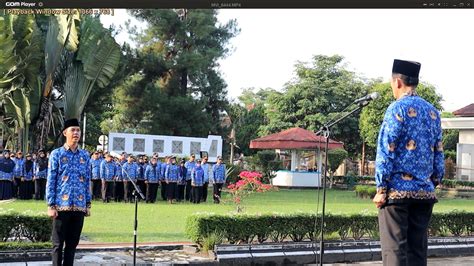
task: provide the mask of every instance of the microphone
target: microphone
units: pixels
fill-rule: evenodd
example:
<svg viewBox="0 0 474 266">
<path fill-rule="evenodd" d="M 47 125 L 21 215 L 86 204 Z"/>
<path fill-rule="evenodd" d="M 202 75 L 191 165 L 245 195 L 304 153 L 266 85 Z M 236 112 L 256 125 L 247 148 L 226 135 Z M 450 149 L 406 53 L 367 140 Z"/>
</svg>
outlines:
<svg viewBox="0 0 474 266">
<path fill-rule="evenodd" d="M 370 101 L 377 99 L 380 96 L 378 92 L 374 92 L 372 93 L 367 95 L 354 101 L 353 103 L 356 104 L 360 104 L 361 102 L 364 106 L 364 102 L 366 104 Z"/>
</svg>

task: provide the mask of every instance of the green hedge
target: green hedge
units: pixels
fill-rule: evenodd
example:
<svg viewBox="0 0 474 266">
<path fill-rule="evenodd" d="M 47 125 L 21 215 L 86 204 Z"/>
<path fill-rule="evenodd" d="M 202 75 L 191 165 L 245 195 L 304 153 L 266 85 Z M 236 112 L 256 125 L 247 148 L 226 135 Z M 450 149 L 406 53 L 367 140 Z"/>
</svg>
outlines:
<svg viewBox="0 0 474 266">
<path fill-rule="evenodd" d="M 52 243 L 50 242 L 0 242 L 0 251 L 11 250 L 19 251 L 20 250 L 30 250 L 47 249 L 51 249 L 52 247 Z"/>
<path fill-rule="evenodd" d="M 373 198 L 376 194 L 376 187 L 374 186 L 361 185 L 357 185 L 354 190 L 355 190 L 357 196 L 361 198 Z"/>
<path fill-rule="evenodd" d="M 187 217 L 185 230 L 186 236 L 196 243 L 201 246 L 210 237 L 214 235 L 220 235 L 223 243 L 253 243 L 274 242 L 316 240 L 320 232 L 320 225 L 315 224 L 315 214 L 306 213 L 286 214 L 274 214 L 252 215 L 248 214 L 234 215 L 221 215 L 205 213 L 199 213 Z M 325 235 L 335 236 L 342 240 L 349 239 L 359 239 L 363 238 L 378 239 L 378 222 L 376 214 L 362 214 L 342 215 L 328 214 L 325 218 Z M 429 228 L 430 236 L 444 236 L 448 235 L 461 236 L 473 235 L 474 212 L 456 211 L 446 213 L 434 213 Z"/>
<path fill-rule="evenodd" d="M 368 183 L 375 182 L 375 177 L 373 176 L 353 176 L 347 175 L 349 176 L 334 176 L 333 179 L 336 183 L 349 185 L 354 184 Z"/>
<path fill-rule="evenodd" d="M 8 240 L 21 241 L 25 239 L 25 238 L 32 242 L 46 242 L 50 241 L 51 236 L 52 220 L 44 214 L 37 214 L 29 212 L 21 213 L 6 211 L 0 211 L 0 241 L 4 242 Z"/>
<path fill-rule="evenodd" d="M 474 182 L 468 181 L 455 180 L 447 179 L 443 179 L 442 181 L 442 185 L 449 188 L 464 187 L 469 187 L 474 188 Z"/>
</svg>

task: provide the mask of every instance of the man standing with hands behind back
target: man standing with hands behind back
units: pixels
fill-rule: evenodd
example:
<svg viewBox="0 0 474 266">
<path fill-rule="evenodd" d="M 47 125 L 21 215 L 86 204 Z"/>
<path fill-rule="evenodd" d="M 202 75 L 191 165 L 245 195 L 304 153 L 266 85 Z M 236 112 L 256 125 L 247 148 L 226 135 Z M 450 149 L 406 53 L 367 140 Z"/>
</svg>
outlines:
<svg viewBox="0 0 474 266">
<path fill-rule="evenodd" d="M 386 111 L 378 138 L 376 162 L 376 173 L 377 193 L 373 200 L 379 210 L 378 216 L 383 260 L 384 265 L 414 265 L 418 266 L 427 265 L 427 229 L 433 209 L 433 204 L 437 202 L 435 188 L 442 180 L 444 173 L 444 160 L 442 140 L 442 132 L 439 112 L 429 103 L 417 95 L 416 90 L 421 63 L 395 59 L 393 66 L 391 82 L 392 91 L 396 101 L 391 104 Z"/>
<path fill-rule="evenodd" d="M 53 246 L 52 255 L 53 265 L 73 265 L 75 252 L 79 241 L 83 226 L 84 216 L 89 216 L 91 207 L 89 155 L 87 151 L 78 148 L 78 144 L 81 135 L 81 131 L 78 119 L 70 119 L 65 121 L 63 134 L 66 138 L 66 142 L 63 146 L 52 151 L 49 161 L 47 180 L 46 196 L 48 207 L 48 216 L 53 218 L 52 238 Z M 63 254 L 63 245 L 64 247 L 64 257 Z"/>
</svg>

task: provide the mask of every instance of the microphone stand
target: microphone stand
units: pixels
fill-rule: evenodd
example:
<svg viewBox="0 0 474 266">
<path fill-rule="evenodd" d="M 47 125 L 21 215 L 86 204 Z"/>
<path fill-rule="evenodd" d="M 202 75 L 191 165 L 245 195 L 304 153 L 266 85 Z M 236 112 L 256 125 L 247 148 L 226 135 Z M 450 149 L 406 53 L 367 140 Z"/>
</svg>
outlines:
<svg viewBox="0 0 474 266">
<path fill-rule="evenodd" d="M 134 190 L 132 192 L 133 197 L 134 195 L 135 205 L 134 225 L 134 235 L 133 254 L 133 265 L 135 266 L 136 265 L 136 261 L 137 241 L 137 232 L 138 220 L 137 216 L 138 204 L 138 196 L 140 196 L 144 201 L 145 197 L 140 189 L 137 185 L 135 181 L 131 178 L 127 172 L 128 171 L 123 171 L 126 175 L 129 180 L 133 185 L 134 186 Z"/>
<path fill-rule="evenodd" d="M 320 249 L 319 253 L 320 257 L 320 265 L 323 266 L 324 248 L 324 220 L 325 216 L 326 194 L 326 184 L 327 174 L 328 156 L 328 152 L 329 140 L 331 133 L 330 131 L 331 127 L 338 123 L 342 120 L 356 112 L 360 110 L 364 107 L 369 104 L 370 100 L 359 102 L 357 107 L 348 113 L 335 120 L 329 122 L 322 126 L 318 132 L 316 132 L 316 135 L 323 135 L 325 139 L 325 145 L 324 149 L 325 155 L 325 162 L 323 174 L 323 185 L 322 183 L 323 189 L 322 213 L 321 220 L 321 230 Z"/>
</svg>

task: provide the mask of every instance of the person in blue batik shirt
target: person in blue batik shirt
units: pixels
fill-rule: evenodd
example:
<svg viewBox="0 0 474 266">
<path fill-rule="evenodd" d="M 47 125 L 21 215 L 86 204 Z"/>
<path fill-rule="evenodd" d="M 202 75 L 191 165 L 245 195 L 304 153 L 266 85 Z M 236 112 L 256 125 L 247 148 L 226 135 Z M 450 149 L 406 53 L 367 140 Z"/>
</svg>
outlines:
<svg viewBox="0 0 474 266">
<path fill-rule="evenodd" d="M 170 204 L 172 204 L 175 197 L 176 192 L 177 188 L 177 184 L 179 177 L 179 167 L 176 163 L 176 157 L 172 156 L 174 157 L 171 157 L 171 164 L 166 168 L 165 173 L 166 191 L 167 195 L 167 199 Z"/>
<path fill-rule="evenodd" d="M 127 157 L 127 162 L 124 163 L 122 167 L 122 173 L 124 188 L 124 198 L 125 202 L 133 202 L 132 199 L 132 192 L 134 189 L 133 185 L 129 180 L 129 178 L 133 180 L 135 183 L 137 180 L 137 176 L 139 171 L 137 163 L 135 161 L 135 157 L 131 155 L 129 155 L 128 159 Z"/>
<path fill-rule="evenodd" d="M 226 168 L 224 163 L 223 165 L 222 159 L 219 155 L 217 158 L 217 162 L 212 168 L 212 175 L 214 184 L 213 185 L 213 195 L 214 203 L 218 204 L 220 203 L 221 195 L 222 188 L 226 180 Z"/>
<path fill-rule="evenodd" d="M 160 170 L 161 172 L 161 166 L 156 157 L 151 158 L 151 164 L 149 164 L 146 168 L 145 172 L 146 194 L 146 203 L 155 203 L 157 196 L 158 183 L 161 175 Z"/>
<path fill-rule="evenodd" d="M 201 201 L 206 202 L 207 200 L 208 191 L 209 179 L 211 168 L 208 162 L 208 157 L 204 157 L 202 160 L 201 168 L 202 167 L 204 171 L 204 181 L 202 189 L 202 194 Z"/>
<path fill-rule="evenodd" d="M 189 159 L 185 164 L 185 166 L 187 170 L 186 183 L 186 187 L 185 191 L 186 193 L 185 197 L 186 201 L 192 201 L 192 193 L 191 174 L 192 170 L 196 165 L 195 158 L 195 154 L 191 154 L 190 158 Z"/>
<path fill-rule="evenodd" d="M 35 187 L 35 200 L 44 200 L 45 195 L 46 183 L 47 174 L 48 168 L 48 159 L 43 149 L 38 150 L 38 156 L 35 165 L 34 183 Z"/>
<path fill-rule="evenodd" d="M 14 186 L 14 197 L 18 198 L 19 196 L 19 190 L 21 182 L 21 180 L 24 176 L 24 166 L 25 158 L 24 160 L 22 151 L 18 151 L 15 158 L 12 158 L 15 163 L 15 167 L 13 171 L 14 178 L 13 182 Z"/>
<path fill-rule="evenodd" d="M 33 176 L 34 174 L 34 162 L 33 162 L 31 154 L 27 154 L 26 159 L 23 165 L 23 175 L 20 181 L 19 192 L 19 197 L 17 198 L 27 200 L 32 199 L 32 196 L 34 192 Z"/>
<path fill-rule="evenodd" d="M 192 191 L 193 197 L 193 203 L 198 204 L 200 203 L 202 196 L 201 197 L 202 192 L 202 188 L 204 183 L 204 170 L 201 165 L 201 160 L 197 160 L 196 162 L 196 166 L 192 169 L 191 176 L 191 181 L 193 192 Z"/>
<path fill-rule="evenodd" d="M 416 94 L 416 90 L 421 63 L 395 59 L 393 66 L 391 84 L 393 94 L 396 99 L 387 109 L 380 130 L 377 144 L 376 167 L 376 175 L 377 193 L 373 200 L 379 210 L 379 226 L 383 261 L 384 265 L 427 265 L 427 229 L 433 206 L 437 201 L 435 193 L 435 188 L 442 180 L 444 173 L 444 161 L 440 115 L 437 109 Z"/>
<path fill-rule="evenodd" d="M 48 216 L 53 217 L 52 241 L 53 243 L 52 256 L 53 265 L 73 265 L 75 252 L 77 245 L 78 245 L 84 222 L 84 217 L 90 215 L 91 202 L 89 156 L 88 152 L 79 148 L 78 144 L 81 134 L 81 130 L 77 119 L 65 120 L 63 134 L 66 138 L 66 142 L 63 146 L 52 151 L 49 162 L 47 179 L 46 196 L 48 208 Z"/>
<path fill-rule="evenodd" d="M 145 176 L 145 172 L 147 165 L 146 163 L 145 165 L 144 157 L 146 157 L 146 155 L 139 155 L 138 158 L 138 166 L 137 181 L 137 185 L 144 194 L 146 191 Z M 140 199 L 142 198 L 138 197 L 139 200 L 142 200 Z"/>
<path fill-rule="evenodd" d="M 126 161 L 125 156 L 126 158 L 126 153 L 122 153 L 115 161 L 116 165 L 116 178 L 114 184 L 114 198 L 115 202 L 120 202 L 123 200 L 124 196 L 124 186 L 122 172 L 122 166 Z"/>
<path fill-rule="evenodd" d="M 10 158 L 10 151 L 8 150 L 4 150 L 3 153 L 3 158 L 0 158 L 0 200 L 7 200 L 12 198 L 13 196 L 13 177 L 14 179 L 13 171 L 15 166 L 15 162 Z"/>
<path fill-rule="evenodd" d="M 185 159 L 181 159 L 179 169 L 179 177 L 178 182 L 177 195 L 176 197 L 178 202 L 180 202 L 184 200 L 184 195 L 186 184 L 187 168 L 186 170 L 185 163 Z"/>
<path fill-rule="evenodd" d="M 108 203 L 112 197 L 113 193 L 114 181 L 116 177 L 116 166 L 111 154 L 106 154 L 105 161 L 104 159 L 101 163 L 100 170 L 100 174 L 102 186 L 101 192 L 102 196 L 102 200 L 104 203 Z"/>
<path fill-rule="evenodd" d="M 99 152 L 95 151 L 92 156 L 91 161 L 90 159 L 91 176 L 92 194 L 92 198 L 97 200 L 101 198 L 101 188 L 102 186 L 100 176 L 100 168 L 102 160 L 99 157 Z"/>
<path fill-rule="evenodd" d="M 164 162 L 162 164 L 159 160 L 158 154 L 156 152 L 154 156 L 157 160 L 157 164 L 161 165 L 160 166 L 160 178 L 159 178 L 161 189 L 161 197 L 164 202 L 167 198 L 167 191 L 166 193 L 167 188 L 167 184 L 165 178 L 165 174 L 166 170 L 171 164 L 171 157 L 173 156 L 167 156 L 164 158 Z"/>
</svg>

